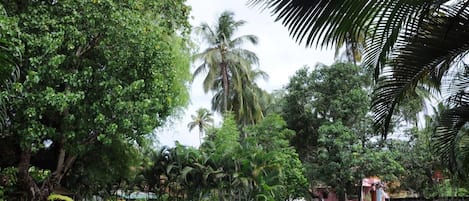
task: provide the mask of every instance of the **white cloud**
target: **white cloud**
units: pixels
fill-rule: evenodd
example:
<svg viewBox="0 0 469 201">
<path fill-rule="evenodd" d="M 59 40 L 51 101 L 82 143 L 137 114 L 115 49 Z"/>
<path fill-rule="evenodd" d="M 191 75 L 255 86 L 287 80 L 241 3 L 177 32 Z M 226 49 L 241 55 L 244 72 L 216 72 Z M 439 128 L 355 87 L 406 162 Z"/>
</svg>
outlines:
<svg viewBox="0 0 469 201">
<path fill-rule="evenodd" d="M 267 10 L 262 11 L 257 7 L 253 8 L 246 6 L 245 2 L 237 0 L 188 0 L 187 3 L 192 6 L 191 18 L 191 24 L 196 27 L 202 22 L 213 24 L 219 14 L 226 10 L 234 11 L 236 20 L 244 20 L 248 23 L 238 31 L 239 34 L 252 34 L 258 36 L 260 40 L 258 46 L 246 46 L 246 48 L 256 53 L 260 60 L 260 69 L 268 73 L 270 78 L 267 82 L 259 82 L 260 86 L 269 91 L 280 88 L 287 84 L 289 79 L 297 70 L 305 65 L 314 66 L 318 63 L 333 64 L 333 50 L 317 50 L 313 48 L 306 48 L 302 45 L 297 44 L 290 36 L 286 28 L 279 22 L 274 22 L 274 17 L 270 16 Z M 186 111 L 186 114 L 178 121 L 164 129 L 158 134 L 161 144 L 166 145 L 173 145 L 176 140 L 185 145 L 194 146 L 199 146 L 199 135 L 195 128 L 190 134 L 186 125 L 191 121 L 190 115 L 195 113 L 198 108 L 203 107 L 210 109 L 210 105 L 211 93 L 204 94 L 202 88 L 202 77 L 196 79 L 191 88 L 191 104 Z"/>
</svg>

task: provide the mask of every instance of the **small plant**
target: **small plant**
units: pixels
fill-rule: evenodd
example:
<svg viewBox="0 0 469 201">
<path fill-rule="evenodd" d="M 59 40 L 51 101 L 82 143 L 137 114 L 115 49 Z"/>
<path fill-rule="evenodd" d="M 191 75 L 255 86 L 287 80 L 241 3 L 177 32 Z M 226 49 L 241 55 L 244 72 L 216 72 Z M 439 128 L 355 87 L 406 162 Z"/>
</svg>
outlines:
<svg viewBox="0 0 469 201">
<path fill-rule="evenodd" d="M 0 201 L 3 201 L 7 199 L 6 195 L 10 192 L 14 191 L 17 179 L 17 169 L 14 167 L 8 167 L 6 168 L 0 168 Z"/>
<path fill-rule="evenodd" d="M 45 180 L 46 178 L 50 176 L 51 172 L 50 170 L 41 169 L 34 166 L 31 166 L 28 171 L 35 181 L 41 182 Z"/>
<path fill-rule="evenodd" d="M 73 201 L 73 199 L 67 196 L 58 194 L 52 194 L 48 196 L 47 200 L 50 201 Z"/>
</svg>

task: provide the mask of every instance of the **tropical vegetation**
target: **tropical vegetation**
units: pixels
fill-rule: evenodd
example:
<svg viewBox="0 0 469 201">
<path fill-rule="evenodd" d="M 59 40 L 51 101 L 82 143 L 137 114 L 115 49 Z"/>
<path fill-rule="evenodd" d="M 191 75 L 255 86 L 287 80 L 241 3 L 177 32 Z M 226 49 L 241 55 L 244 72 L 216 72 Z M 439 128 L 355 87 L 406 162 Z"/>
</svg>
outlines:
<svg viewBox="0 0 469 201">
<path fill-rule="evenodd" d="M 200 143 L 202 143 L 203 134 L 210 128 L 211 128 L 214 122 L 212 115 L 212 114 L 208 109 L 204 108 L 199 108 L 196 112 L 197 114 L 195 115 L 191 115 L 192 121 L 188 123 L 189 132 L 190 131 L 191 131 L 196 127 L 198 127 L 200 136 Z"/>
<path fill-rule="evenodd" d="M 250 0 L 251 4 L 259 5 L 275 14 L 288 28 L 295 39 L 309 46 L 336 47 L 337 61 L 330 65 L 304 66 L 295 73 L 284 88 L 268 93 L 255 82 L 269 76 L 258 67 L 259 60 L 254 52 L 244 48 L 244 44 L 257 44 L 258 38 L 253 35 L 236 35 L 246 21 L 236 20 L 233 11 L 223 11 L 213 26 L 203 23 L 193 29 L 203 40 L 203 44 L 195 44 L 191 37 L 189 20 L 190 7 L 182 0 L 149 1 L 84 0 L 44 1 L 18 0 L 0 2 L 0 200 L 92 199 L 99 197 L 105 200 L 125 199 L 134 194 L 143 194 L 159 200 L 285 200 L 317 198 L 317 188 L 335 191 L 340 201 L 359 197 L 357 189 L 364 177 L 377 177 L 386 182 L 390 193 L 410 191 L 427 198 L 455 195 L 468 195 L 468 147 L 467 126 L 468 84 L 466 59 L 469 10 L 469 1 L 385 0 L 381 1 L 359 0 L 328 1 L 282 0 Z M 205 76 L 203 87 L 205 92 L 212 92 L 211 109 L 199 108 L 187 124 L 188 131 L 199 130 L 200 147 L 188 147 L 177 143 L 173 148 L 156 144 L 158 129 L 182 111 L 189 101 L 188 85 L 199 76 Z M 445 100 L 433 105 L 433 113 L 419 114 L 427 105 L 423 98 L 435 104 L 440 96 Z M 223 115 L 221 126 L 214 125 L 214 111 Z M 190 62 L 196 65 L 194 73 L 190 73 Z M 205 48 L 198 53 L 198 45 Z"/>
<path fill-rule="evenodd" d="M 373 92 L 372 109 L 374 115 L 375 129 L 385 137 L 390 131 L 390 125 L 394 112 L 399 104 L 405 103 L 408 97 L 417 96 L 417 88 L 423 88 L 431 92 L 442 92 L 444 106 L 443 110 L 438 112 L 440 116 L 434 126 L 435 130 L 432 139 L 434 145 L 433 149 L 452 170 L 463 178 L 467 178 L 467 138 L 468 106 L 469 101 L 467 90 L 468 85 L 466 58 L 469 43 L 468 39 L 469 1 L 464 0 L 458 1 L 438 1 L 424 0 L 420 1 L 406 0 L 386 0 L 382 1 L 360 0 L 333 1 L 279 0 L 250 0 L 251 4 L 258 5 L 276 15 L 276 19 L 288 28 L 293 37 L 299 42 L 303 42 L 306 46 L 329 47 L 348 41 L 357 42 L 362 41 L 364 59 L 361 65 L 365 68 L 374 69 L 376 85 Z"/>
<path fill-rule="evenodd" d="M 283 97 L 281 113 L 287 123 L 288 127 L 296 132 L 296 136 L 292 137 L 291 143 L 297 150 L 303 163 L 307 169 L 307 177 L 314 186 L 329 186 L 336 190 L 340 200 L 346 200 L 345 193 L 349 195 L 356 195 L 357 191 L 355 187 L 363 178 L 376 175 L 388 181 L 397 181 L 404 169 L 391 152 L 376 145 L 381 142 L 374 142 L 370 139 L 374 136 L 371 118 L 368 113 L 371 78 L 366 70 L 350 63 L 337 63 L 330 66 L 319 65 L 313 70 L 307 67 L 298 70 L 286 87 Z"/>
<path fill-rule="evenodd" d="M 308 186 L 307 180 L 304 176 L 304 169 L 294 149 L 289 145 L 288 140 L 294 132 L 285 128 L 286 124 L 278 115 L 269 115 L 257 125 L 246 127 L 247 136 L 240 142 L 240 133 L 232 115 L 225 117 L 222 127 L 210 131 L 206 139 L 199 149 L 192 148 L 179 145 L 173 148 L 163 148 L 154 158 L 154 165 L 148 170 L 146 178 L 157 183 L 150 183 L 150 189 L 156 192 L 166 191 L 168 196 L 175 199 L 180 198 L 191 200 L 284 200 L 295 198 L 304 197 Z M 164 178 L 163 182 L 158 178 Z"/>
<path fill-rule="evenodd" d="M 253 69 L 253 66 L 258 64 L 258 58 L 256 54 L 249 50 L 242 48 L 242 45 L 248 42 L 255 45 L 258 41 L 257 36 L 251 35 L 247 35 L 235 36 L 237 30 L 247 22 L 243 20 L 238 21 L 234 19 L 234 13 L 230 11 L 224 11 L 218 18 L 216 22 L 213 26 L 203 23 L 194 29 L 209 46 L 201 52 L 195 55 L 194 58 L 203 62 L 195 70 L 193 76 L 196 77 L 206 73 L 203 83 L 203 88 L 205 92 L 212 91 L 215 93 L 212 99 L 212 109 L 223 114 L 229 111 L 233 112 L 237 121 L 245 125 L 254 123 L 260 120 L 264 117 L 263 110 L 263 104 L 265 106 L 267 93 L 259 87 L 255 82 L 258 78 L 267 78 L 267 74 L 259 69 Z"/>
</svg>

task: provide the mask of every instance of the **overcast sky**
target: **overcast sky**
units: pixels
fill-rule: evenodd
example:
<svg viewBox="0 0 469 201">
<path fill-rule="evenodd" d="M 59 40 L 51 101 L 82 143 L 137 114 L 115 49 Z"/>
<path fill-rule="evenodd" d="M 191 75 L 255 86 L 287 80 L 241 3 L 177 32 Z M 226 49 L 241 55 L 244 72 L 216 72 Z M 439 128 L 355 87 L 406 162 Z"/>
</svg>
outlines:
<svg viewBox="0 0 469 201">
<path fill-rule="evenodd" d="M 257 46 L 245 46 L 245 48 L 255 52 L 258 56 L 260 61 L 259 68 L 268 73 L 270 78 L 266 81 L 258 81 L 259 85 L 265 90 L 270 91 L 281 88 L 287 84 L 289 79 L 297 70 L 305 65 L 313 67 L 318 63 L 329 65 L 333 63 L 333 51 L 310 48 L 305 48 L 304 45 L 297 44 L 290 36 L 286 28 L 282 26 L 280 22 L 274 22 L 274 17 L 270 16 L 267 10 L 262 11 L 257 7 L 248 7 L 245 0 L 188 0 L 187 2 L 192 8 L 190 23 L 194 26 L 198 26 L 202 22 L 206 22 L 211 25 L 214 24 L 218 16 L 225 10 L 229 10 L 235 12 L 235 20 L 244 20 L 248 22 L 238 30 L 238 35 L 252 34 L 258 36 L 259 42 Z M 188 131 L 187 125 L 191 120 L 190 116 L 200 107 L 211 108 L 210 101 L 212 93 L 204 94 L 202 88 L 202 83 L 203 77 L 199 77 L 192 85 L 190 91 L 191 103 L 180 119 L 175 121 L 164 129 L 160 129 L 157 133 L 160 143 L 164 145 L 174 145 L 174 141 L 176 140 L 185 145 L 192 146 L 199 146 L 199 138 L 198 129 L 195 129 L 191 132 Z M 192 66 L 192 72 L 197 63 Z M 204 48 L 203 44 L 199 44 L 202 49 Z"/>
</svg>

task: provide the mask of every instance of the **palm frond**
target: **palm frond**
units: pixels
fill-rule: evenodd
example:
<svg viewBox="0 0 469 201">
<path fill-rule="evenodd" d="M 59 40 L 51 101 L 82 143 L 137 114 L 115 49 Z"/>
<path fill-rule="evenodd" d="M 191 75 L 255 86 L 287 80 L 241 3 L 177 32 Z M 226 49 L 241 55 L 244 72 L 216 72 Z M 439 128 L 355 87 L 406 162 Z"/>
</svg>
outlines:
<svg viewBox="0 0 469 201">
<path fill-rule="evenodd" d="M 405 9 L 412 5 L 420 5 L 424 2 L 434 2 L 432 1 L 418 1 L 400 0 L 396 1 L 388 0 L 383 0 L 379 1 L 373 0 L 344 0 L 340 1 L 318 0 L 311 1 L 305 0 L 250 0 L 249 5 L 262 5 L 262 9 L 270 9 L 271 13 L 276 15 L 276 21 L 282 21 L 282 24 L 288 28 L 292 36 L 299 42 L 304 42 L 308 46 L 315 44 L 324 47 L 329 46 L 344 38 L 348 34 L 356 35 L 365 30 L 372 28 L 371 24 L 387 24 L 387 28 L 391 28 L 391 22 L 399 24 L 395 19 L 398 18 L 407 19 L 402 15 L 405 11 L 395 8 L 400 8 Z"/>
<path fill-rule="evenodd" d="M 212 111 L 216 111 L 222 113 L 224 106 L 225 103 L 224 102 L 223 94 L 224 94 L 222 89 L 220 86 L 219 90 L 214 93 L 211 100 L 211 109 Z"/>
<path fill-rule="evenodd" d="M 207 93 L 212 85 L 213 85 L 213 81 L 218 75 L 220 70 L 219 68 L 219 64 L 221 61 L 221 56 L 219 52 L 219 49 L 215 47 L 215 48 L 211 47 L 213 48 L 208 48 L 202 52 L 194 55 L 193 58 L 196 60 L 202 60 L 203 62 L 202 64 L 197 67 L 193 74 L 192 80 L 204 73 L 208 73 L 207 74 L 203 82 L 204 92 Z"/>
<path fill-rule="evenodd" d="M 254 65 L 258 65 L 259 63 L 259 59 L 255 53 L 249 50 L 240 48 L 235 48 L 231 50 L 229 55 L 227 55 L 229 58 L 229 60 L 235 61 L 239 63 L 244 62 L 243 64 L 250 65 L 248 66 Z"/>
<path fill-rule="evenodd" d="M 194 28 L 194 32 L 198 35 L 200 35 L 202 39 L 206 41 L 207 43 L 211 45 L 215 45 L 219 42 L 216 34 L 212 29 L 207 23 L 201 23 L 198 27 Z"/>
<path fill-rule="evenodd" d="M 445 98 L 448 105 L 453 107 L 457 107 L 462 105 L 469 104 L 468 94 L 464 91 L 468 90 L 469 86 L 469 77 L 456 75 L 455 78 L 449 80 L 445 80 L 446 85 L 441 86 L 446 89 L 444 94 L 443 95 L 444 99 Z"/>
<path fill-rule="evenodd" d="M 373 110 L 375 114 L 376 127 L 382 128 L 384 132 L 387 132 L 392 113 L 397 103 L 414 90 L 417 85 L 426 79 L 426 84 L 437 89 L 443 76 L 448 72 L 454 60 L 466 54 L 468 49 L 468 1 L 430 0 L 331 0 L 250 0 L 249 5 L 261 5 L 261 9 L 268 9 L 282 24 L 288 28 L 291 35 L 297 42 L 310 46 L 330 47 L 351 39 L 357 39 L 365 34 L 364 59 L 363 65 L 374 68 L 378 86 L 374 93 Z"/>
<path fill-rule="evenodd" d="M 417 33 L 410 37 L 403 38 L 399 40 L 388 63 L 386 68 L 384 68 L 373 95 L 372 109 L 374 113 L 375 127 L 383 129 L 384 133 L 387 133 L 392 114 L 395 107 L 398 102 L 403 100 L 406 94 L 412 92 L 420 81 L 431 74 L 439 74 L 435 71 L 440 71 L 446 63 L 449 58 L 454 58 L 460 55 L 466 54 L 469 47 L 469 19 L 458 16 L 449 16 L 450 12 L 445 12 L 431 18 L 423 21 Z M 451 24 L 451 30 L 447 29 Z"/>
<path fill-rule="evenodd" d="M 269 79 L 269 75 L 266 72 L 259 69 L 256 69 L 251 71 L 250 75 L 249 75 L 251 80 L 255 81 L 259 78 L 262 78 L 263 80 L 267 80 Z"/>
<path fill-rule="evenodd" d="M 197 123 L 195 122 L 191 122 L 189 123 L 188 123 L 187 127 L 189 128 L 189 132 L 191 132 L 197 125 Z"/>
<path fill-rule="evenodd" d="M 466 145 L 461 143 L 461 139 L 467 138 L 469 133 L 467 129 L 469 120 L 469 105 L 465 106 L 457 107 L 446 110 L 442 112 L 438 123 L 435 128 L 434 134 L 432 137 L 434 147 L 437 154 L 448 167 L 455 172 L 458 171 L 460 162 L 457 157 L 460 153 L 458 149 L 462 145 Z"/>
<path fill-rule="evenodd" d="M 395 49 L 396 43 L 403 39 L 414 36 L 419 30 L 421 23 L 429 16 L 430 8 L 434 7 L 434 1 L 428 0 L 421 0 L 417 1 L 407 0 L 400 0 L 396 1 L 392 1 L 382 2 L 379 9 L 367 26 L 368 26 L 368 35 L 366 42 L 366 46 L 363 65 L 369 67 L 374 67 L 375 71 L 375 78 L 378 78 L 378 76 L 384 68 L 391 51 Z"/>
<path fill-rule="evenodd" d="M 463 65 L 462 68 L 458 68 L 454 69 L 451 76 L 448 76 L 443 79 L 443 85 L 445 101 L 443 106 L 439 108 L 440 114 L 437 119 L 434 134 L 431 138 L 437 154 L 456 176 L 462 176 L 467 177 L 469 170 L 467 167 L 469 156 L 468 141 L 469 143 L 469 82 L 467 65 Z"/>
<path fill-rule="evenodd" d="M 230 42 L 229 46 L 232 47 L 239 47 L 247 42 L 249 42 L 254 45 L 257 45 L 259 40 L 257 36 L 253 35 L 242 35 L 244 36 L 240 36 L 236 38 L 235 38 L 231 41 Z"/>
<path fill-rule="evenodd" d="M 215 24 L 217 37 L 219 39 L 223 39 L 227 41 L 233 37 L 235 31 L 246 23 L 246 21 L 242 20 L 237 20 L 239 21 L 234 20 L 234 13 L 231 11 L 224 11 L 220 16 L 218 19 L 218 23 L 216 26 Z"/>
</svg>

